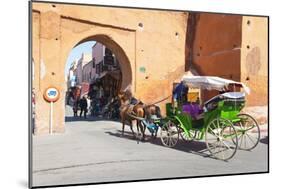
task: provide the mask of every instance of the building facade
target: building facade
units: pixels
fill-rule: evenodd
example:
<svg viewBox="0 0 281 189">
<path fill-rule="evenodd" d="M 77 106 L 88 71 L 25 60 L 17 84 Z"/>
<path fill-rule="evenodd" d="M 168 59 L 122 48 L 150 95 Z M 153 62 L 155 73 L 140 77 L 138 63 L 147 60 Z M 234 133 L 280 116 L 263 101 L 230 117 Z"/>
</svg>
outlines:
<svg viewBox="0 0 281 189">
<path fill-rule="evenodd" d="M 44 100 L 43 93 L 49 85 L 57 87 L 61 94 L 61 98 L 54 104 L 54 111 L 53 124 L 54 132 L 64 132 L 64 95 L 66 91 L 64 68 L 69 53 L 73 47 L 90 40 L 99 42 L 109 48 L 119 61 L 122 75 L 120 90 L 123 90 L 130 86 L 135 97 L 148 104 L 153 103 L 170 96 L 174 81 L 179 78 L 188 70 L 190 66 L 195 68 L 199 75 L 216 75 L 244 82 L 252 88 L 252 93 L 247 100 L 252 105 L 267 105 L 267 71 L 268 62 L 267 55 L 268 30 L 268 17 L 247 17 L 239 15 L 215 14 L 200 13 L 199 17 L 190 12 L 135 9 L 125 8 L 73 5 L 37 2 L 32 2 L 32 57 L 34 61 L 34 79 L 33 83 L 36 101 L 35 134 L 41 134 L 48 133 L 50 120 L 49 103 Z M 82 70 L 83 64 L 78 64 L 76 69 L 77 83 L 83 82 Z M 165 105 L 170 99 L 159 104 L 164 113 Z M 95 60 L 96 67 L 99 60 Z M 92 60 L 91 58 L 86 63 Z"/>
<path fill-rule="evenodd" d="M 113 72 L 119 70 L 120 72 L 119 62 L 116 57 L 109 48 L 108 48 L 102 44 L 97 42 L 93 47 L 92 49 L 92 53 L 93 59 L 95 63 L 96 73 L 97 74 L 96 77 L 98 79 L 111 72 Z"/>
<path fill-rule="evenodd" d="M 96 75 L 95 63 L 93 59 L 92 60 L 88 62 L 88 63 L 83 66 L 82 71 L 82 81 L 90 84 L 94 83 Z"/>
<path fill-rule="evenodd" d="M 88 54 L 82 53 L 81 57 L 78 61 L 76 70 L 75 74 L 76 80 L 76 85 L 81 85 L 84 81 L 85 83 L 86 72 L 88 73 L 90 71 L 91 73 L 91 69 L 86 71 L 86 70 L 86 68 L 84 72 L 83 69 L 84 71 L 84 66 L 88 64 L 92 59 L 92 55 L 90 54 Z"/>
<path fill-rule="evenodd" d="M 67 80 L 67 87 L 68 89 L 72 87 L 76 86 L 76 77 L 77 71 L 76 73 L 77 64 L 77 60 L 76 60 L 74 61 L 73 61 L 68 71 Z"/>
</svg>

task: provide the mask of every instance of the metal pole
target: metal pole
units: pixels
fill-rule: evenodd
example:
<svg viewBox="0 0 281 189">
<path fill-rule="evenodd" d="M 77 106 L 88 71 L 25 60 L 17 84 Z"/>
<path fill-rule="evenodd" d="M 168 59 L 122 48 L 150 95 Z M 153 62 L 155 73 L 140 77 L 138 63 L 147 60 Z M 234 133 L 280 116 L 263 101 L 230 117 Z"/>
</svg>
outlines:
<svg viewBox="0 0 281 189">
<path fill-rule="evenodd" d="M 50 102 L 50 134 L 52 134 L 53 126 L 53 102 Z"/>
</svg>

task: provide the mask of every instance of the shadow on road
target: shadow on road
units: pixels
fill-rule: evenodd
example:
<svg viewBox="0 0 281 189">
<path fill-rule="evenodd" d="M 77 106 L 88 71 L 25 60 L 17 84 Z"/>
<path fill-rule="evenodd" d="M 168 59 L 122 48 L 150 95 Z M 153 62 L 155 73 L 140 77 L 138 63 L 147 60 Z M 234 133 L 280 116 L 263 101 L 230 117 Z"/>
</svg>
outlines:
<svg viewBox="0 0 281 189">
<path fill-rule="evenodd" d="M 124 135 L 122 137 L 122 132 L 121 130 L 117 130 L 119 131 L 115 133 L 110 131 L 106 131 L 105 133 L 110 135 L 113 136 L 127 139 L 136 141 L 137 142 L 145 142 L 143 141 L 138 140 L 140 141 L 138 141 L 136 137 L 132 135 L 134 134 L 130 133 L 132 132 L 124 131 Z M 135 134 L 137 134 L 136 132 Z"/>
<path fill-rule="evenodd" d="M 207 157 L 212 158 L 208 153 L 205 142 L 198 141 L 186 142 L 181 139 L 180 138 L 176 146 L 170 149 L 179 150 L 185 152 L 194 154 L 199 155 L 203 157 Z M 136 137 L 133 136 L 131 132 L 124 131 L 124 135 L 122 137 L 122 132 L 121 130 L 117 130 L 117 132 L 113 132 L 109 131 L 105 132 L 105 133 L 110 135 L 113 136 L 127 139 L 137 141 Z M 152 144 L 164 147 L 162 143 L 160 138 L 152 139 L 147 137 L 145 141 L 140 141 L 139 139 L 139 142 L 148 142 Z"/>
<path fill-rule="evenodd" d="M 269 141 L 268 136 L 263 137 L 265 138 L 260 139 L 260 142 L 264 144 L 268 144 Z"/>
<path fill-rule="evenodd" d="M 70 116 L 65 116 L 65 122 L 69 122 L 84 121 L 92 122 L 97 121 L 108 121 L 121 122 L 117 119 L 113 120 L 106 119 L 102 117 L 87 116 L 86 118 L 77 116 L 78 117 Z"/>
</svg>

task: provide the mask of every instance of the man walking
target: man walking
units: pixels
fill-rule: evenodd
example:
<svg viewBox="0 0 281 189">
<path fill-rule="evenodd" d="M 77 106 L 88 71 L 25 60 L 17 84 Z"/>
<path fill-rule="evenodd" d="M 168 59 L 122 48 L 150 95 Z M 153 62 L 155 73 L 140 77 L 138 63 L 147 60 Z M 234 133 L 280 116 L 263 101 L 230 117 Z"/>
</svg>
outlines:
<svg viewBox="0 0 281 189">
<path fill-rule="evenodd" d="M 86 115 L 88 110 L 87 109 L 88 106 L 86 97 L 84 95 L 83 97 L 80 101 L 79 103 L 81 111 L 80 112 L 80 118 L 82 115 L 84 111 L 84 117 L 86 120 Z"/>
</svg>

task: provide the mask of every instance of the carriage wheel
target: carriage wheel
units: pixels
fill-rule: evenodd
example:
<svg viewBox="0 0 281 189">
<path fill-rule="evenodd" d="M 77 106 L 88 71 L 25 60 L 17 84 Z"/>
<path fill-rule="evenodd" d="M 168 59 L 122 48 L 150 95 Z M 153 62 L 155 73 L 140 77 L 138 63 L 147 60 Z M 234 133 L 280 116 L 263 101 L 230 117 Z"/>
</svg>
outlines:
<svg viewBox="0 0 281 189">
<path fill-rule="evenodd" d="M 180 123 L 176 121 L 179 132 L 180 137 L 186 142 L 190 142 L 194 140 L 196 136 L 196 131 L 194 130 L 189 130 L 188 132 L 190 133 L 186 133 L 183 129 L 183 128 L 180 127 Z"/>
<path fill-rule="evenodd" d="M 238 117 L 241 120 L 235 124 L 235 128 L 237 132 L 238 140 L 238 148 L 244 150 L 250 150 L 254 148 L 258 145 L 260 138 L 260 129 L 258 124 L 256 120 L 251 116 L 247 114 L 239 114 Z"/>
<path fill-rule="evenodd" d="M 189 135 L 182 129 L 180 129 L 180 133 L 179 133 L 181 137 L 184 141 L 189 142 L 194 141 L 194 140 L 196 136 L 196 131 L 194 130 L 189 130 Z"/>
<path fill-rule="evenodd" d="M 225 119 L 219 118 L 215 118 L 217 119 L 212 120 L 207 126 L 205 135 L 206 145 L 212 156 L 213 156 L 218 159 L 225 160 L 231 159 L 235 154 L 237 150 L 237 145 L 238 139 L 236 131 L 231 121 Z"/>
<path fill-rule="evenodd" d="M 174 147 L 177 143 L 179 139 L 179 133 L 178 128 L 176 124 L 169 120 L 169 121 L 162 126 L 161 129 L 160 133 L 161 141 L 164 146 L 170 147 Z"/>
</svg>

